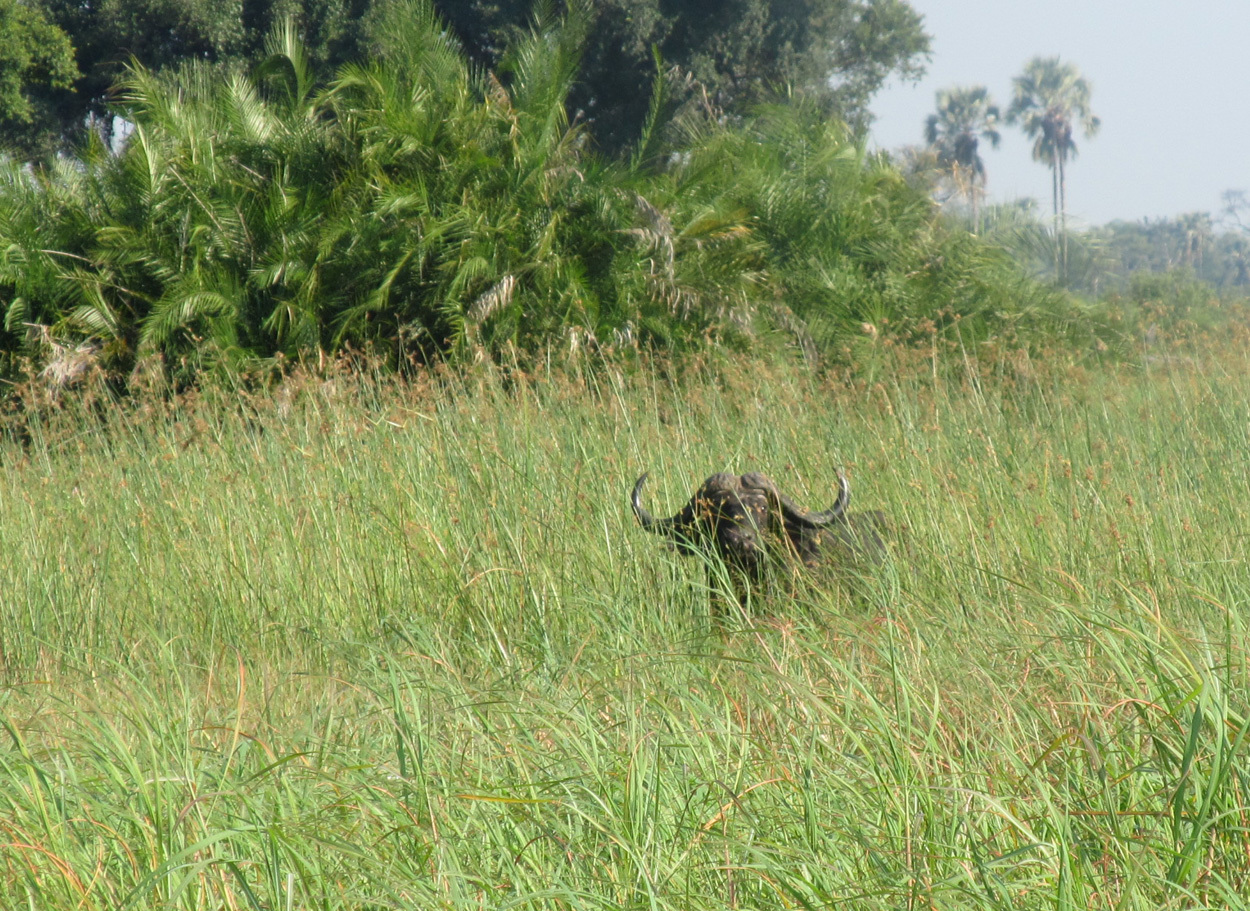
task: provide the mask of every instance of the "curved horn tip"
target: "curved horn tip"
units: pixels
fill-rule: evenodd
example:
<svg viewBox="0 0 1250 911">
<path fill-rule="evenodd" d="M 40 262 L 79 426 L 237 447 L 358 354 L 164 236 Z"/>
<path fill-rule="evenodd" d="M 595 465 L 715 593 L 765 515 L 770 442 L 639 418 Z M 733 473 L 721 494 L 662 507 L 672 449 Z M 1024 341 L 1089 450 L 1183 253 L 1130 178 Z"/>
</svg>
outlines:
<svg viewBox="0 0 1250 911">
<path fill-rule="evenodd" d="M 840 468 L 837 468 L 837 475 L 839 490 L 835 507 L 839 512 L 844 511 L 849 503 L 850 492 L 849 487 L 849 482 L 844 471 Z"/>
<path fill-rule="evenodd" d="M 658 523 L 642 505 L 641 500 L 641 493 L 643 486 L 649 475 L 645 471 L 636 481 L 631 497 L 631 504 L 633 512 L 641 525 L 648 530 L 652 528 Z"/>
</svg>

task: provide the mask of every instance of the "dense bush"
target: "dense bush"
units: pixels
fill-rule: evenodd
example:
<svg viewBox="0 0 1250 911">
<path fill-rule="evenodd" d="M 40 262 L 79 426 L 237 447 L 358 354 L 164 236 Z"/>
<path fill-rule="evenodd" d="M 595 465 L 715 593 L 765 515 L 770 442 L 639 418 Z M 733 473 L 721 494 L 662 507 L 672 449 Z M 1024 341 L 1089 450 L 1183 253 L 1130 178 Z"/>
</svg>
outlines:
<svg viewBox="0 0 1250 911">
<path fill-rule="evenodd" d="M 1027 279 L 1000 250 L 944 223 L 930 202 L 882 158 L 867 156 L 841 126 L 800 102 L 764 109 L 748 119 L 725 118 L 709 104 L 673 114 L 664 77 L 658 77 L 651 115 L 628 160 L 608 161 L 594 153 L 585 128 L 565 115 L 584 39 L 581 20 L 537 21 L 504 55 L 498 74 L 474 68 L 426 1 L 411 0 L 380 21 L 370 61 L 344 67 L 322 91 L 292 27 L 274 32 L 264 61 L 248 75 L 192 66 L 169 78 L 135 67 L 119 87 L 119 106 L 134 128 L 118 155 L 89 136 L 79 158 L 42 171 L 8 167 L 0 200 L 0 284 L 8 300 L 0 346 L 10 372 L 21 355 L 90 350 L 104 367 L 122 376 L 147 355 L 157 355 L 175 377 L 350 347 L 366 347 L 399 363 L 572 348 L 660 347 L 679 350 L 714 342 L 763 345 L 765 338 L 798 339 L 809 354 L 838 352 L 851 335 L 923 336 L 960 323 L 961 339 L 1073 322 L 1068 301 Z"/>
</svg>

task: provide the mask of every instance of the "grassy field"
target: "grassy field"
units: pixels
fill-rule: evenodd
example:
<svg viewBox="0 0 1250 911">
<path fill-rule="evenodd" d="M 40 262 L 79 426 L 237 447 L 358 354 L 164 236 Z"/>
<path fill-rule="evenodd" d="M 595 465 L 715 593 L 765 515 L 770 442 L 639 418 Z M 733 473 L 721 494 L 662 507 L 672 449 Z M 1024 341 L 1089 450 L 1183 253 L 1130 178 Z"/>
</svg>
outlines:
<svg viewBox="0 0 1250 911">
<path fill-rule="evenodd" d="M 1005 359 L 995 368 L 864 370 L 854 382 L 817 381 L 793 369 L 728 362 L 685 374 L 491 376 L 398 385 L 381 378 L 295 379 L 275 396 L 241 401 L 224 393 L 116 412 L 106 425 L 61 415 L 0 451 L 0 907 L 40 909 L 741 908 L 1221 908 L 1250 906 L 1247 505 L 1250 486 L 1250 360 L 1236 356 L 1071 368 Z M 703 567 L 677 557 L 635 526 L 626 499 L 635 476 L 649 470 L 649 507 L 669 515 L 711 471 L 760 468 L 813 508 L 832 502 L 839 465 L 849 471 L 853 507 L 887 511 L 897 529 L 893 557 L 869 578 L 771 595 L 714 622 Z"/>
</svg>

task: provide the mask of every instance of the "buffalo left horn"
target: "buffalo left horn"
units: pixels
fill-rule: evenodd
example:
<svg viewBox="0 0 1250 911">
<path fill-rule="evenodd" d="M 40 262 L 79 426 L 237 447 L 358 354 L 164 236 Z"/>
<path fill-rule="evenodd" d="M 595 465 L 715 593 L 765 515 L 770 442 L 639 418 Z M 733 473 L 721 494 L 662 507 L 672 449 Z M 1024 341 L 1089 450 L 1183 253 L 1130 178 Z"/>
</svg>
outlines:
<svg viewBox="0 0 1250 911">
<path fill-rule="evenodd" d="M 659 520 L 655 519 L 643 506 L 641 500 L 641 492 L 649 473 L 643 473 L 637 480 L 633 490 L 631 499 L 633 511 L 642 527 L 646 530 L 658 533 L 671 535 L 675 522 L 674 518 Z"/>
</svg>

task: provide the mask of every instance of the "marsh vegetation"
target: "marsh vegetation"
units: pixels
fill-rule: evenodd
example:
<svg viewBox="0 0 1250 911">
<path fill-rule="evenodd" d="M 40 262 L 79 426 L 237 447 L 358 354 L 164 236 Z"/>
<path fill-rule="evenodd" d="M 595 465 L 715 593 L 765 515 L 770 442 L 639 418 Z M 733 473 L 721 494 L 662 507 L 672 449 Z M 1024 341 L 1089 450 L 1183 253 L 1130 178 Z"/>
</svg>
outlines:
<svg viewBox="0 0 1250 911">
<path fill-rule="evenodd" d="M 0 905 L 45 908 L 739 907 L 1241 907 L 1248 889 L 1245 852 L 1247 693 L 1247 365 L 1244 349 L 1139 366 L 987 357 L 944 366 L 916 352 L 883 352 L 880 371 L 817 379 L 804 369 L 724 358 L 665 371 L 423 374 L 415 383 L 358 370 L 293 376 L 275 395 L 209 387 L 187 397 L 154 396 L 100 413 L 63 404 L 0 449 Z M 655 468 L 655 497 L 680 503 L 689 491 L 666 485 L 709 467 L 762 466 L 804 502 L 828 501 L 845 466 L 860 504 L 883 509 L 907 528 L 909 557 L 890 561 L 853 595 L 836 585 L 753 602 L 728 622 L 712 622 L 705 574 L 635 526 L 626 494 L 641 465 Z"/>
</svg>

